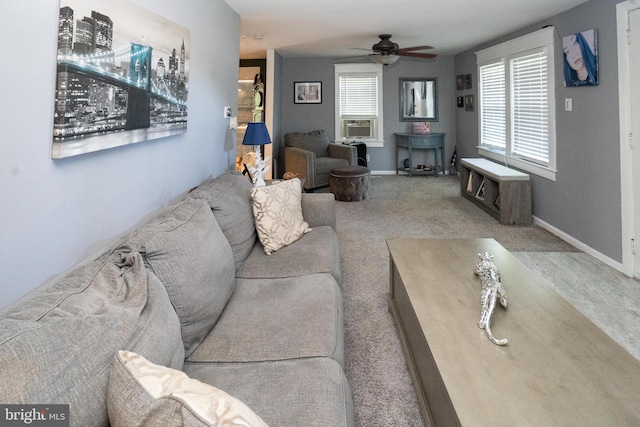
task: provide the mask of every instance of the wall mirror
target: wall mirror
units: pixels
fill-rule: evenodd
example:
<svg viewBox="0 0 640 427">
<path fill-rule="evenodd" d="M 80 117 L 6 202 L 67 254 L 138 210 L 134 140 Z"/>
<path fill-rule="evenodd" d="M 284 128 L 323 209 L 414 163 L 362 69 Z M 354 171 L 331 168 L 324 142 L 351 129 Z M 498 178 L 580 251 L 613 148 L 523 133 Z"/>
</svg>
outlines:
<svg viewBox="0 0 640 427">
<path fill-rule="evenodd" d="M 437 86 L 437 78 L 400 78 L 400 121 L 438 121 Z"/>
</svg>

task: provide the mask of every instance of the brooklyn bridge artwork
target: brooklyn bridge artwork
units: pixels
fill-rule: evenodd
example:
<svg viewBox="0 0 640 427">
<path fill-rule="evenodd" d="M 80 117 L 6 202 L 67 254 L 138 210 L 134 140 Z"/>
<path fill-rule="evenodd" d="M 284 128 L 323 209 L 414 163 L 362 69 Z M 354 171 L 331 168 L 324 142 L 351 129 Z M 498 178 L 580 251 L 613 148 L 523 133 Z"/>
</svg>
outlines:
<svg viewBox="0 0 640 427">
<path fill-rule="evenodd" d="M 58 31 L 57 67 L 53 131 L 52 158 L 62 158 L 168 136 L 186 132 L 189 58 L 189 30 L 125 0 L 61 0 Z"/>
</svg>

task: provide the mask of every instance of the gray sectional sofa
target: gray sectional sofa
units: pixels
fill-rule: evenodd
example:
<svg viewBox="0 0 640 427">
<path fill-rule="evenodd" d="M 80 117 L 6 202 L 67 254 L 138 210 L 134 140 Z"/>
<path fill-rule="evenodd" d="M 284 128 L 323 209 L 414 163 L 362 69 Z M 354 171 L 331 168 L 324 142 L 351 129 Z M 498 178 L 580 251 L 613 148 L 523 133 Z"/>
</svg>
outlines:
<svg viewBox="0 0 640 427">
<path fill-rule="evenodd" d="M 329 194 L 301 194 L 303 218 L 313 229 L 295 242 L 267 256 L 256 234 L 252 209 L 251 184 L 242 175 L 227 172 L 196 187 L 183 198 L 97 256 L 89 258 L 0 311 L 0 404 L 69 404 L 71 426 L 110 425 L 154 424 L 144 417 L 146 401 L 125 388 L 108 387 L 116 353 L 121 349 L 134 352 L 157 364 L 182 371 L 192 378 L 214 386 L 243 402 L 270 426 L 353 426 L 353 411 L 350 388 L 344 373 L 344 350 L 340 260 L 333 195 Z M 208 425 L 179 405 L 162 409 L 163 425 Z M 132 413 L 119 414 L 119 423 L 113 423 L 114 413 L 131 409 Z"/>
</svg>

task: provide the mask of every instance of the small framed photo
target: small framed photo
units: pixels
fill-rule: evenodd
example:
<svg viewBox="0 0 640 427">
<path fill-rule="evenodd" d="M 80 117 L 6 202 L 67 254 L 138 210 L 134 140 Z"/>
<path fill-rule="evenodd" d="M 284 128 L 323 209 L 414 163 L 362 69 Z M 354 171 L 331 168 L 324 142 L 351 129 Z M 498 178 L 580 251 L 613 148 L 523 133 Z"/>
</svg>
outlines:
<svg viewBox="0 0 640 427">
<path fill-rule="evenodd" d="M 457 107 L 459 108 L 463 108 L 464 106 L 464 97 L 462 96 L 458 96 L 457 99 Z"/>
<path fill-rule="evenodd" d="M 472 95 L 465 95 L 464 100 L 465 110 L 468 111 L 473 111 L 474 109 L 474 96 Z"/>
<path fill-rule="evenodd" d="M 319 82 L 294 82 L 294 104 L 318 104 L 322 103 L 322 91 L 321 89 L 322 83 L 318 81 Z"/>
<path fill-rule="evenodd" d="M 456 76 L 456 90 L 464 90 L 465 88 L 465 75 L 464 75 L 461 74 Z"/>
<path fill-rule="evenodd" d="M 466 74 L 465 77 L 465 89 L 472 89 L 472 75 L 470 74 Z"/>
</svg>

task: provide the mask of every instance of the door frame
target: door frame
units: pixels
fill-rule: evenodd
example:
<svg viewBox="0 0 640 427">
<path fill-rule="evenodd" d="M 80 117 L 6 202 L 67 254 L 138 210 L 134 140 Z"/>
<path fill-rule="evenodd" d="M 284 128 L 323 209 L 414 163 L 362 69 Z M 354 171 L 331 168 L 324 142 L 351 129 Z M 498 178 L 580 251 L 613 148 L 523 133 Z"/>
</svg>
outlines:
<svg viewBox="0 0 640 427">
<path fill-rule="evenodd" d="M 638 278 L 640 272 L 635 271 L 634 246 L 640 251 L 640 242 L 634 242 L 635 231 L 634 210 L 633 165 L 630 133 L 632 129 L 631 122 L 631 115 L 630 78 L 631 78 L 629 57 L 630 53 L 628 42 L 629 12 L 640 8 L 640 0 L 628 0 L 616 5 L 618 58 L 618 73 L 620 132 L 620 161 L 621 183 L 621 215 L 622 247 L 622 272 L 628 276 Z M 637 149 L 640 149 L 640 135 L 635 135 Z"/>
</svg>

